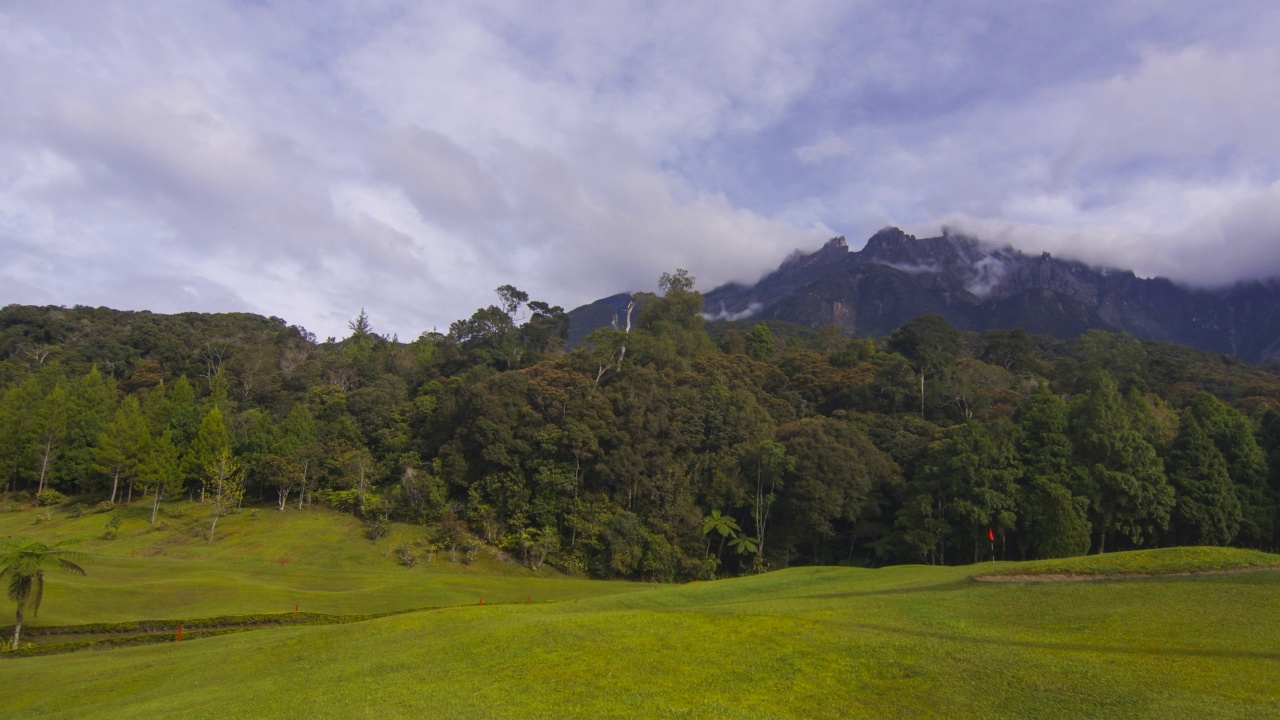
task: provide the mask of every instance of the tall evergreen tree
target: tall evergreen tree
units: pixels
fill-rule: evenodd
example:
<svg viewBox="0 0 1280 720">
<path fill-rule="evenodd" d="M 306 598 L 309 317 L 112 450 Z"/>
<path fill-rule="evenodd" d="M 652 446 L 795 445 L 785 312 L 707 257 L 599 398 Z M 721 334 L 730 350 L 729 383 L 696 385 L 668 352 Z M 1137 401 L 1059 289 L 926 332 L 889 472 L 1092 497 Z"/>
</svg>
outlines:
<svg viewBox="0 0 1280 720">
<path fill-rule="evenodd" d="M 221 459 L 225 451 L 231 452 L 231 439 L 219 409 L 215 404 L 205 415 L 199 426 L 198 431 L 183 459 L 184 473 L 189 481 L 199 485 L 201 502 L 205 501 L 208 486 L 209 468 Z"/>
<path fill-rule="evenodd" d="M 30 451 L 37 429 L 35 408 L 39 407 L 42 395 L 37 378 L 29 375 L 25 380 L 0 393 L 0 486 L 10 491 L 15 491 L 26 468 L 30 467 L 31 457 Z"/>
<path fill-rule="evenodd" d="M 1177 500 L 1172 512 L 1170 536 L 1175 543 L 1186 545 L 1227 545 L 1235 538 L 1241 523 L 1241 509 L 1224 458 L 1210 438 L 1201 427 L 1193 411 L 1186 411 L 1182 416 L 1179 431 L 1169 458 L 1169 479 L 1177 494 Z"/>
<path fill-rule="evenodd" d="M 1089 504 L 1087 496 L 1072 494 L 1082 488 L 1082 478 L 1072 463 L 1072 449 L 1068 433 L 1068 409 L 1066 403 L 1049 389 L 1048 384 L 1041 384 L 1019 411 L 1017 421 L 1022 430 L 1020 445 L 1024 468 L 1023 535 L 1028 553 L 1039 558 L 1067 557 L 1086 554 L 1089 550 L 1091 526 L 1087 519 Z"/>
<path fill-rule="evenodd" d="M 1083 473 L 1085 490 L 1091 501 L 1091 523 L 1097 535 L 1096 547 L 1099 553 L 1105 552 L 1108 538 L 1123 537 L 1138 547 L 1154 540 L 1167 529 L 1175 495 L 1168 484 L 1161 461 L 1152 445 L 1143 437 L 1111 378 L 1104 372 L 1097 375 L 1089 391 L 1077 397 L 1072 409 L 1071 426 L 1075 458 Z"/>
<path fill-rule="evenodd" d="M 29 446 L 29 452 L 32 457 L 32 471 L 35 476 L 37 494 L 56 483 L 55 465 L 63 453 L 68 434 L 69 416 L 72 411 L 71 404 L 63 385 L 59 383 L 42 399 L 36 411 Z"/>
<path fill-rule="evenodd" d="M 102 375 L 95 365 L 90 371 L 72 384 L 70 395 L 66 441 L 66 453 L 63 466 L 66 476 L 74 479 L 86 489 L 95 482 L 94 455 L 99 437 L 114 415 L 118 404 L 116 384 L 114 378 Z"/>
<path fill-rule="evenodd" d="M 150 522 L 154 526 L 162 498 L 181 494 L 183 487 L 183 476 L 181 471 L 180 454 L 172 439 L 173 431 L 167 428 L 159 437 L 150 442 L 145 460 L 138 472 L 138 478 L 141 485 L 153 494 Z"/>
<path fill-rule="evenodd" d="M 1254 547 L 1270 547 L 1275 534 L 1274 520 L 1276 501 L 1268 482 L 1268 468 L 1265 454 L 1257 442 L 1253 425 L 1243 414 L 1208 393 L 1202 393 L 1192 405 L 1191 412 L 1221 454 L 1234 487 L 1241 514 L 1238 542 Z"/>
<path fill-rule="evenodd" d="M 110 478 L 111 486 L 109 501 L 115 503 L 120 482 L 123 478 L 129 485 L 129 497 L 131 501 L 133 485 L 141 466 L 146 460 L 151 438 L 149 430 L 136 397 L 130 394 L 123 401 L 112 419 L 100 434 L 94 451 L 95 469 Z"/>
</svg>

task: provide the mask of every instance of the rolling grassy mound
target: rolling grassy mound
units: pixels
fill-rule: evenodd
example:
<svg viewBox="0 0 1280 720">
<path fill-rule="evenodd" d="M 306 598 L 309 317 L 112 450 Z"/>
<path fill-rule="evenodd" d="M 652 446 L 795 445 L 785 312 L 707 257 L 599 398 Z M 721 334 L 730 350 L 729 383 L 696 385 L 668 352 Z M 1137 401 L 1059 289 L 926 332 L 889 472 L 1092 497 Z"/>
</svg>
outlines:
<svg viewBox="0 0 1280 720">
<path fill-rule="evenodd" d="M 165 528 L 155 531 L 148 522 L 149 509 L 140 505 L 74 518 L 65 506 L 50 511 L 51 520 L 34 522 L 44 509 L 0 514 L 0 538 L 42 540 L 83 539 L 76 549 L 87 554 L 85 578 L 53 571 L 49 576 L 39 618 L 28 618 L 28 627 L 268 613 L 299 611 L 338 614 L 373 614 L 416 608 L 492 602 L 547 601 L 643 590 L 644 584 L 567 579 L 550 570 L 536 572 L 481 552 L 472 563 L 450 562 L 446 552 L 412 569 L 399 566 L 391 555 L 396 544 L 421 536 L 422 528 L 393 524 L 391 535 L 374 544 L 364 534 L 364 526 L 357 518 L 320 508 L 280 513 L 273 508 L 223 517 L 213 544 L 199 534 L 209 526 L 206 507 L 182 503 L 167 510 Z M 119 513 L 124 519 L 114 540 L 103 539 L 107 517 Z M 0 609 L 0 627 L 11 624 L 12 609 Z"/>
<path fill-rule="evenodd" d="M 968 581 L 977 572 L 1027 570 L 1036 564 L 1001 563 L 971 567 L 798 568 L 745 578 L 668 587 L 542 579 L 548 603 L 477 605 L 474 590 L 506 590 L 523 601 L 533 574 L 495 561 L 494 575 L 486 567 L 403 569 L 380 555 L 386 551 L 355 534 L 335 557 L 365 554 L 367 567 L 305 562 L 272 566 L 268 549 L 237 561 L 232 545 L 272 544 L 246 533 L 209 556 L 167 556 L 92 558 L 89 578 L 51 575 L 45 611 L 67 602 L 80 617 L 157 617 L 129 604 L 170 606 L 163 573 L 185 571 L 187 592 L 220 596 L 217 602 L 245 607 L 284 602 L 288 593 L 310 592 L 313 602 L 364 613 L 429 604 L 455 605 L 350 623 L 265 629 L 186 642 L 0 661 L 4 717 L 114 717 L 657 718 L 666 717 L 855 718 L 1255 718 L 1280 717 L 1280 572 L 1162 577 L 1139 583 L 989 584 Z M 73 586 L 95 578 L 117 580 L 137 594 L 126 600 L 107 584 Z M 1167 560 L 1163 551 L 1116 562 L 1147 566 Z M 341 524 L 345 519 L 317 514 L 306 522 Z M 459 602 L 421 602 L 431 597 Z"/>
<path fill-rule="evenodd" d="M 1017 564 L 973 576 L 979 580 L 1022 579 L 1033 580 L 1040 578 L 1060 579 L 1141 577 L 1270 569 L 1280 569 L 1280 556 L 1253 550 L 1218 547 L 1180 547 L 1122 552 Z"/>
</svg>

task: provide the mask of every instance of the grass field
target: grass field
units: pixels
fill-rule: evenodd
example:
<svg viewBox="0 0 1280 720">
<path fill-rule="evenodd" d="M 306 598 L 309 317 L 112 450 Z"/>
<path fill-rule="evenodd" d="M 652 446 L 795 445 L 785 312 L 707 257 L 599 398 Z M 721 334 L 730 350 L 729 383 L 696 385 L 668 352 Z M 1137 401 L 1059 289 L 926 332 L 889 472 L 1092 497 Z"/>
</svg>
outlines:
<svg viewBox="0 0 1280 720">
<path fill-rule="evenodd" d="M 424 717 L 1077 718 L 1280 718 L 1280 572 L 1154 577 L 1106 583 L 975 583 L 972 574 L 1032 567 L 1012 562 L 953 568 L 906 566 L 879 569 L 797 568 L 754 577 L 678 586 L 656 586 L 535 578 L 526 570 L 488 558 L 469 567 L 436 560 L 429 568 L 402 569 L 385 557 L 388 543 L 375 547 L 342 517 L 317 510 L 269 520 L 249 520 L 209 548 L 160 539 L 130 559 L 124 537 L 84 549 L 116 556 L 88 558 L 89 578 L 52 575 L 39 623 L 267 611 L 293 605 L 294 594 L 330 612 L 363 612 L 429 605 L 456 605 L 351 624 L 267 629 L 183 643 L 0 660 L 3 717 Z M 0 538 L 16 531 L 45 540 L 77 531 L 51 522 L 32 527 L 26 511 L 0 516 Z M 1171 562 L 1157 553 L 1112 554 L 1097 562 L 1139 568 Z M 1214 548 L 1200 559 L 1213 567 L 1258 562 L 1258 557 Z M 535 604 L 477 605 L 478 590 L 503 600 L 522 600 L 538 587 Z M 299 557 L 282 568 L 269 562 L 277 548 L 293 542 Z"/>
</svg>

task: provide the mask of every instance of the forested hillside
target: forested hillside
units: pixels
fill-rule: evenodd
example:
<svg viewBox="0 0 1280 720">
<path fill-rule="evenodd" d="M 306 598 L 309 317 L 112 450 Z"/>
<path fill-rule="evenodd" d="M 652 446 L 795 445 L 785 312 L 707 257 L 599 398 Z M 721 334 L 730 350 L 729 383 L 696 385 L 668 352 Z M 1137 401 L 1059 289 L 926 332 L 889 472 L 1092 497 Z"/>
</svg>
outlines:
<svg viewBox="0 0 1280 720">
<path fill-rule="evenodd" d="M 805 564 L 966 563 L 989 558 L 1029 559 L 1178 544 L 1234 545 L 1275 550 L 1280 526 L 1280 375 L 1232 358 L 1095 331 L 1069 342 L 1016 332 L 959 333 L 937 315 L 919 317 L 880 340 L 848 339 L 834 328 L 793 333 L 784 323 L 705 326 L 692 278 L 681 271 L 661 278 L 662 294 L 638 297 L 635 311 L 566 353 L 566 313 L 506 285 L 498 302 L 449 327 L 404 343 L 378 334 L 362 311 L 345 339 L 322 342 L 282 320 L 243 314 L 170 316 L 102 309 L 10 306 L 0 311 L 0 459 L 4 510 L 23 502 L 146 502 L 153 507 L 175 497 L 205 498 L 214 519 L 242 502 L 267 503 L 291 513 L 320 502 L 365 518 L 374 533 L 390 519 L 424 524 L 446 545 L 493 544 L 536 568 L 544 563 L 597 577 L 678 580 Z"/>
</svg>

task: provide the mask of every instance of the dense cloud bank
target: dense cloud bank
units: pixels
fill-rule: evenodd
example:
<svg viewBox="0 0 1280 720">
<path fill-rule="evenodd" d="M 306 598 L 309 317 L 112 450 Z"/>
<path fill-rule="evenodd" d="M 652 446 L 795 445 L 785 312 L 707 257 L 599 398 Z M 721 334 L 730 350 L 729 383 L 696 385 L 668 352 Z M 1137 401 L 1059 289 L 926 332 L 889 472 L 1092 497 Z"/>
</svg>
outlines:
<svg viewBox="0 0 1280 720">
<path fill-rule="evenodd" d="M 753 280 L 794 248 L 812 248 L 832 233 L 860 238 L 891 222 L 927 236 L 944 224 L 1028 249 L 1207 284 L 1280 273 L 1280 140 L 1269 130 L 1280 104 L 1280 54 L 1273 48 L 1280 12 L 1271 2 L 1244 2 L 1206 12 L 1200 3 L 1048 3 L 1017 16 L 1002 4 L 659 3 L 525 9 L 482 3 L 290 4 L 103 2 L 17 6 L 0 11 L 0 88 L 7 99 L 0 114 L 0 303 L 98 304 L 158 310 L 250 310 L 282 315 L 326 335 L 340 335 L 361 306 L 368 308 L 376 330 L 410 336 L 448 323 L 493 300 L 489 289 L 508 282 L 567 307 L 622 290 L 650 288 L 661 271 L 687 266 L 705 289 L 730 279 Z"/>
</svg>

